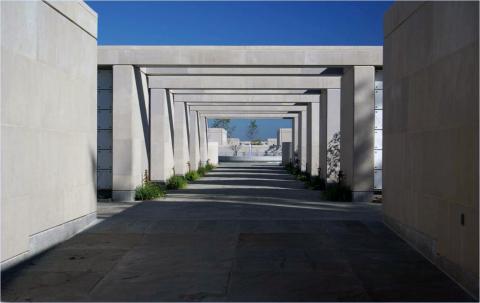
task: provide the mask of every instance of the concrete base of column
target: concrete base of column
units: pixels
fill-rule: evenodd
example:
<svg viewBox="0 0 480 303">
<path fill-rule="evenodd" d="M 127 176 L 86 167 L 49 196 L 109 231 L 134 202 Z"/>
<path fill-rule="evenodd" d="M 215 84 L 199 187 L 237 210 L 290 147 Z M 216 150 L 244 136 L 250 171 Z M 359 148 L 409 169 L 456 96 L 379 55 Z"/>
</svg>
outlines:
<svg viewBox="0 0 480 303">
<path fill-rule="evenodd" d="M 352 194 L 352 201 L 355 202 L 371 202 L 373 199 L 373 192 L 369 191 L 353 191 Z"/>
<path fill-rule="evenodd" d="M 113 190 L 112 193 L 112 201 L 120 202 L 124 202 L 135 201 L 135 191 L 133 190 Z"/>
</svg>

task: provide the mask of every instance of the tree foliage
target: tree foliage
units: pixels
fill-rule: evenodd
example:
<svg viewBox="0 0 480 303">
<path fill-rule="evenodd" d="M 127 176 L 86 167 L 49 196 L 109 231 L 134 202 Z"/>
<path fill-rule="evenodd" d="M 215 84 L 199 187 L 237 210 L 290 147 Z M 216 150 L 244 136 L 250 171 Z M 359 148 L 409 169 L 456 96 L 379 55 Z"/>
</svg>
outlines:
<svg viewBox="0 0 480 303">
<path fill-rule="evenodd" d="M 257 139 L 256 138 L 258 134 L 258 126 L 256 120 L 250 120 L 250 122 L 248 126 L 247 133 L 247 137 L 251 140 Z"/>
<path fill-rule="evenodd" d="M 212 123 L 212 128 L 222 128 L 226 130 L 227 132 L 227 136 L 230 137 L 231 137 L 236 127 L 232 125 L 231 124 L 231 120 L 229 119 L 214 119 Z"/>
</svg>

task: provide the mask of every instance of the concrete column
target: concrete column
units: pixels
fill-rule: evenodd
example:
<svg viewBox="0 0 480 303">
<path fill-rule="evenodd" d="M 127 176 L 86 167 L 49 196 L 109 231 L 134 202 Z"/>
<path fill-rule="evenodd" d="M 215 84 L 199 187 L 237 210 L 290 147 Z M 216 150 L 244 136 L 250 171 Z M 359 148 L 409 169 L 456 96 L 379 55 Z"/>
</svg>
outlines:
<svg viewBox="0 0 480 303">
<path fill-rule="evenodd" d="M 308 138 L 307 145 L 307 172 L 312 176 L 318 176 L 319 160 L 319 144 L 320 136 L 319 138 L 320 116 L 320 102 L 313 102 L 308 104 L 307 113 L 307 134 Z"/>
<path fill-rule="evenodd" d="M 337 178 L 328 179 L 327 172 L 332 169 L 327 162 L 327 149 L 330 142 L 335 134 L 340 132 L 340 89 L 328 89 L 326 90 L 322 90 L 321 96 L 320 107 L 320 166 L 321 177 L 323 178 L 328 182 L 336 182 Z"/>
<path fill-rule="evenodd" d="M 145 170 L 148 169 L 148 154 L 147 150 L 148 140 L 148 117 L 144 93 L 139 68 L 135 69 L 133 65 L 113 65 L 113 95 L 112 118 L 112 197 L 113 201 L 134 201 L 134 196 L 135 188 L 142 183 Z"/>
<path fill-rule="evenodd" d="M 298 117 L 294 117 L 292 121 L 292 157 L 295 164 L 297 159 L 299 158 L 298 152 L 299 140 L 299 119 Z"/>
<path fill-rule="evenodd" d="M 354 201 L 371 201 L 373 193 L 374 167 L 374 80 L 375 68 L 372 66 L 352 66 L 344 69 L 341 86 L 341 166 L 345 176 L 345 183 L 352 188 Z"/>
<path fill-rule="evenodd" d="M 150 173 L 151 181 L 164 183 L 169 177 L 173 175 L 174 168 L 173 163 L 173 146 L 171 134 L 172 134 L 171 125 L 172 111 L 170 107 L 169 96 L 166 89 L 151 89 L 150 114 L 150 134 L 151 150 Z"/>
<path fill-rule="evenodd" d="M 189 111 L 190 119 L 189 127 L 190 131 L 189 141 L 190 157 L 190 170 L 196 170 L 199 168 L 200 160 L 199 134 L 198 111 Z"/>
<path fill-rule="evenodd" d="M 299 112 L 299 119 L 298 128 L 299 140 L 298 153 L 300 170 L 303 172 L 306 172 L 307 152 L 307 113 L 306 111 L 303 111 Z"/>
<path fill-rule="evenodd" d="M 200 158 L 200 165 L 204 167 L 207 163 L 208 157 L 208 152 L 207 131 L 207 122 L 205 117 L 201 116 L 199 116 L 199 121 L 198 119 L 199 125 L 199 138 Z"/>
<path fill-rule="evenodd" d="M 292 158 L 291 153 L 292 149 L 291 147 L 292 143 L 290 142 L 283 142 L 281 147 L 282 151 L 282 165 L 286 165 L 290 163 L 291 163 Z"/>
<path fill-rule="evenodd" d="M 174 155 L 175 175 L 185 175 L 189 170 L 188 164 L 189 160 L 188 134 L 187 119 L 187 115 L 186 104 L 183 102 L 174 102 Z"/>
</svg>

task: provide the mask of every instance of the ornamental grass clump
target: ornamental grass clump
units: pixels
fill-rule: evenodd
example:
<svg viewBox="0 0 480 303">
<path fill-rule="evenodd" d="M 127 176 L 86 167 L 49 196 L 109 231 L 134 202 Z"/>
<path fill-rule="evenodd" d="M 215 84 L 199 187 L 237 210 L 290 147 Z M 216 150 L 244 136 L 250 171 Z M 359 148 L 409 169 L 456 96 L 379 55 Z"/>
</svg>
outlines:
<svg viewBox="0 0 480 303">
<path fill-rule="evenodd" d="M 200 166 L 197 171 L 197 173 L 200 177 L 204 177 L 202 176 L 206 175 L 207 171 L 205 167 L 201 166 Z"/>
<path fill-rule="evenodd" d="M 205 166 L 206 171 L 208 172 L 214 169 L 215 167 L 215 165 L 209 163 L 208 162 Z"/>
<path fill-rule="evenodd" d="M 324 179 L 319 176 L 311 176 L 307 182 L 307 186 L 312 189 L 319 190 L 325 190 L 326 186 L 326 184 L 325 179 Z"/>
<path fill-rule="evenodd" d="M 190 182 L 194 181 L 200 178 L 200 176 L 197 171 L 189 171 L 189 172 L 185 174 L 185 179 Z"/>
<path fill-rule="evenodd" d="M 341 183 L 330 183 L 332 184 L 327 184 L 325 189 L 322 194 L 324 199 L 330 201 L 340 201 L 345 202 L 352 201 L 352 194 L 351 189 L 347 186 Z"/>
<path fill-rule="evenodd" d="M 164 188 L 161 186 L 157 184 L 150 182 L 145 182 L 143 185 L 139 186 L 135 189 L 135 200 L 149 200 L 161 197 L 164 197 L 166 193 Z"/>
<path fill-rule="evenodd" d="M 178 176 L 174 175 L 167 180 L 167 189 L 174 189 L 172 190 L 178 189 L 182 189 L 186 187 L 187 187 L 187 180 L 182 176 Z"/>
</svg>

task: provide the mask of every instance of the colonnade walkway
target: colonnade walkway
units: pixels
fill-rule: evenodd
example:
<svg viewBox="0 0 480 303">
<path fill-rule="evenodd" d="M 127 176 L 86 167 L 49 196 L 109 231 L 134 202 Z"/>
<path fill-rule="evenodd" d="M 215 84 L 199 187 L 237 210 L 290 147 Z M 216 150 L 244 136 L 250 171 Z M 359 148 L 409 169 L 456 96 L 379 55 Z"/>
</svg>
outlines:
<svg viewBox="0 0 480 303">
<path fill-rule="evenodd" d="M 106 218 L 95 226 L 2 276 L 2 299 L 9 301 L 269 301 L 446 301 L 466 301 L 473 300 L 445 275 L 383 225 L 381 221 L 381 205 L 362 203 L 344 203 L 322 202 L 318 191 L 309 190 L 280 167 L 273 164 L 242 163 L 221 165 L 207 176 L 190 185 L 187 189 L 171 192 L 165 200 L 136 203 L 100 204 L 98 216 Z"/>
</svg>

